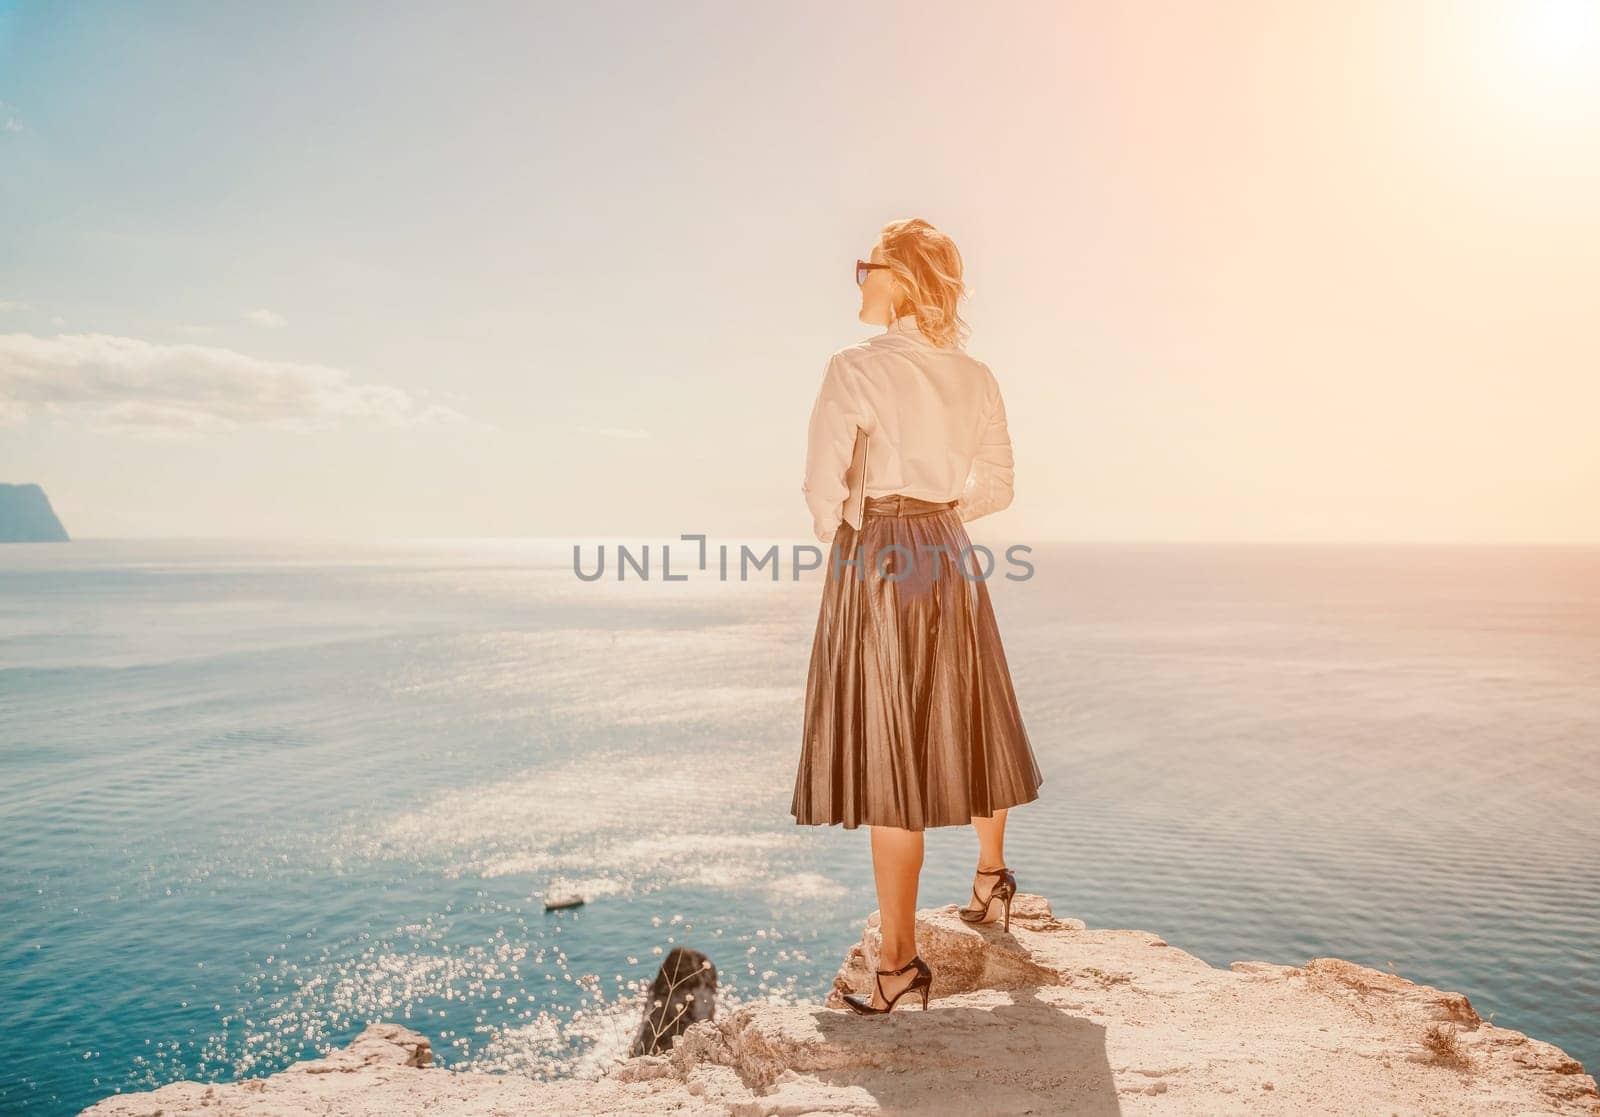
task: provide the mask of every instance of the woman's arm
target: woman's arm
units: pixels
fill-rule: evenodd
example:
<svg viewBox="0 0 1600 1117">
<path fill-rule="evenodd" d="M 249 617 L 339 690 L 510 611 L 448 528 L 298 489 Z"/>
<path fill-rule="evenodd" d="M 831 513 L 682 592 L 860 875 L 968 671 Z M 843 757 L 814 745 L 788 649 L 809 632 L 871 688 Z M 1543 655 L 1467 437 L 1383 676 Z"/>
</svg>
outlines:
<svg viewBox="0 0 1600 1117">
<path fill-rule="evenodd" d="M 1002 510 L 1011 504 L 1014 496 L 1014 455 L 1008 427 L 1004 400 L 993 374 L 989 371 L 984 433 L 957 506 L 961 519 L 965 522 Z"/>
<path fill-rule="evenodd" d="M 845 477 L 854 448 L 856 428 L 869 426 L 869 416 L 852 384 L 853 370 L 836 354 L 829 358 L 809 421 L 804 481 L 801 487 L 811 513 L 815 536 L 824 544 L 830 544 L 842 518 L 843 505 L 848 493 Z"/>
</svg>

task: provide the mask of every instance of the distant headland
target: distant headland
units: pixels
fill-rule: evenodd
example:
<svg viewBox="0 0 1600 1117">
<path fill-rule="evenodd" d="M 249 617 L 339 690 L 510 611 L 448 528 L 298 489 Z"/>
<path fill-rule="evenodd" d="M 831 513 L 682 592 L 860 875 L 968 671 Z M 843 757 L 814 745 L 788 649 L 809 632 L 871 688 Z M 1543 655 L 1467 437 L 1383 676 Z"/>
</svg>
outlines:
<svg viewBox="0 0 1600 1117">
<path fill-rule="evenodd" d="M 69 542 L 69 536 L 54 512 L 46 495 L 40 485 L 32 483 L 18 484 L 0 483 L 0 543 L 33 542 Z"/>
</svg>

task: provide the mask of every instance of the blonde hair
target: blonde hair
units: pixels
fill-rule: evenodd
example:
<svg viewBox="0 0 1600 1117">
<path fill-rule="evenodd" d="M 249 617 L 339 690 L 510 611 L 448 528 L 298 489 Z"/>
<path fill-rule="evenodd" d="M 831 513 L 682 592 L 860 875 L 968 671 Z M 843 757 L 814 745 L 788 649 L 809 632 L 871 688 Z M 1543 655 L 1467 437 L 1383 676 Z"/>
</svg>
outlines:
<svg viewBox="0 0 1600 1117">
<path fill-rule="evenodd" d="M 896 316 L 916 315 L 920 331 L 941 347 L 961 347 L 970 333 L 969 325 L 958 315 L 957 302 L 970 291 L 964 283 L 962 258 L 953 240 L 928 222 L 919 218 L 904 218 L 888 222 L 881 231 L 879 244 L 902 297 L 892 305 Z"/>
</svg>

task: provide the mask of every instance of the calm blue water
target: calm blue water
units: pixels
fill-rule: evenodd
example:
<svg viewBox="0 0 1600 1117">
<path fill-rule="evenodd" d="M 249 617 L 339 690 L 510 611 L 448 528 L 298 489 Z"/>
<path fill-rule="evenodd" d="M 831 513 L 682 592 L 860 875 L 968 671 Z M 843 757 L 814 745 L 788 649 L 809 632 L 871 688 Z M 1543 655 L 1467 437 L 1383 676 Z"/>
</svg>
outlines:
<svg viewBox="0 0 1600 1117">
<path fill-rule="evenodd" d="M 704 949 L 722 971 L 722 1008 L 756 998 L 819 998 L 874 904 L 865 829 L 797 828 L 788 814 L 818 583 L 579 583 L 566 553 L 521 543 L 350 545 L 91 541 L 0 548 L 0 1111 L 68 1114 L 116 1090 L 262 1074 L 347 1041 L 370 1019 L 404 1020 L 432 1037 L 443 1064 L 540 1075 L 586 1074 L 625 1048 L 637 1021 L 636 990 L 675 943 Z M 1033 581 L 991 583 L 1020 699 L 1046 778 L 1042 800 L 1013 811 L 1007 855 L 1023 886 L 1093 926 L 1145 928 L 1214 963 L 1340 956 L 1468 994 L 1479 1011 L 1600 1066 L 1595 957 L 1600 925 L 1600 549 L 1070 546 L 1035 549 Z M 971 829 L 929 831 L 922 904 L 964 901 L 976 848 Z M 587 907 L 546 915 L 542 892 L 573 885 L 588 893 Z"/>
</svg>

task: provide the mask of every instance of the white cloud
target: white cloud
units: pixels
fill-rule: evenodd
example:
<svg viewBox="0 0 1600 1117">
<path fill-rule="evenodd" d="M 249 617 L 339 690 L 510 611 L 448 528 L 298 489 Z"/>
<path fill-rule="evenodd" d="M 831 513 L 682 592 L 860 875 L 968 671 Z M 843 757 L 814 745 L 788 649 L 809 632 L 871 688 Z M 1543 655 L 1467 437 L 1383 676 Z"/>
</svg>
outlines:
<svg viewBox="0 0 1600 1117">
<path fill-rule="evenodd" d="M 95 430 L 174 434 L 225 431 L 252 426 L 305 432 L 352 424 L 386 427 L 483 425 L 442 404 L 421 401 L 405 390 L 390 385 L 353 383 L 347 372 L 326 366 L 259 359 L 226 349 L 189 344 L 167 345 L 102 334 L 60 335 L 50 339 L 27 334 L 0 334 L 0 424 L 18 423 L 37 413 L 78 418 Z"/>
<path fill-rule="evenodd" d="M 0 100 L 0 131 L 12 134 L 20 133 L 26 129 L 17 116 L 15 107 Z"/>
<path fill-rule="evenodd" d="M 23 311 L 31 309 L 30 304 L 24 301 L 18 300 L 0 299 L 0 312 L 10 312 Z"/>
<path fill-rule="evenodd" d="M 247 312 L 244 316 L 247 321 L 254 325 L 267 328 L 277 328 L 286 325 L 286 319 L 282 316 L 269 309 L 259 308 Z"/>
</svg>

